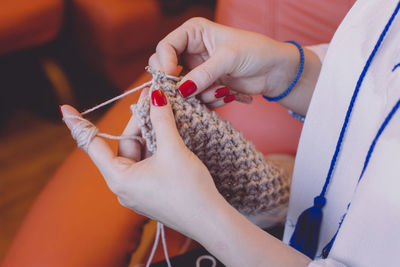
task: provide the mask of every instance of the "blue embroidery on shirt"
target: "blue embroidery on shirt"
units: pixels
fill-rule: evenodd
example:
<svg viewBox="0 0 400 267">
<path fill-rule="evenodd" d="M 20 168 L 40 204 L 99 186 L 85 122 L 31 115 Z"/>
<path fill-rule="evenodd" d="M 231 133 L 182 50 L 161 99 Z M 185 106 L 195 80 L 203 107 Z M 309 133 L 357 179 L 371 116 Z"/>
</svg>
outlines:
<svg viewBox="0 0 400 267">
<path fill-rule="evenodd" d="M 400 68 L 400 63 L 396 64 L 392 70 L 393 73 L 399 66 Z"/>
</svg>

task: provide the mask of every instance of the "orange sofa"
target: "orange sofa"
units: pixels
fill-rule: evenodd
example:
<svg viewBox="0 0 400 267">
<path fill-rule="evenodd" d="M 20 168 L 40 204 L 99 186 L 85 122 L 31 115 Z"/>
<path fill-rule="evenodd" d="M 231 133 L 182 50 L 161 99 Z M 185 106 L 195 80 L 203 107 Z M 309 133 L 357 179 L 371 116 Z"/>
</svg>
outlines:
<svg viewBox="0 0 400 267">
<path fill-rule="evenodd" d="M 126 89 L 143 71 L 143 66 L 147 64 L 148 57 L 152 54 L 159 39 L 189 18 L 194 16 L 213 17 L 213 9 L 208 5 L 195 4 L 172 16 L 161 11 L 160 0 L 71 0 L 71 12 L 72 30 L 78 41 L 78 47 L 82 55 L 92 67 L 104 75 L 113 85 L 122 90 Z"/>
<path fill-rule="evenodd" d="M 7 253 L 2 266 L 62 266 L 127 266 L 131 253 L 137 248 L 145 218 L 119 205 L 115 197 L 108 189 L 101 176 L 84 152 L 77 148 L 66 160 L 40 195 L 27 215 Z M 230 0 L 219 0 L 216 17 L 219 22 L 265 33 L 282 40 L 294 39 L 306 44 L 325 42 L 329 41 L 335 29 L 351 5 L 353 1 L 343 0 L 332 2 L 313 0 L 258 0 L 252 1 Z M 233 103 L 217 111 L 221 116 L 232 121 L 235 126 L 243 132 L 245 136 L 254 142 L 259 150 L 265 153 L 286 153 L 295 154 L 299 135 L 301 130 L 301 124 L 289 116 L 286 110 L 274 104 L 268 103 L 257 97 L 252 105 Z M 98 125 L 103 131 L 119 134 L 130 117 L 129 105 L 137 100 L 138 95 L 134 94 L 120 101 L 102 118 Z M 171 255 L 176 255 L 184 240 L 182 236 L 172 231 L 167 232 L 168 249 Z M 137 85 L 150 78 L 146 73 L 133 85 Z M 155 260 L 160 259 L 159 253 Z M 115 149 L 117 144 L 113 143 Z"/>
<path fill-rule="evenodd" d="M 54 39 L 60 30 L 64 11 L 62 0 L 37 0 L 33 1 L 29 0 L 3 0 L 0 4 L 0 55 L 31 47 L 39 45 Z"/>
</svg>

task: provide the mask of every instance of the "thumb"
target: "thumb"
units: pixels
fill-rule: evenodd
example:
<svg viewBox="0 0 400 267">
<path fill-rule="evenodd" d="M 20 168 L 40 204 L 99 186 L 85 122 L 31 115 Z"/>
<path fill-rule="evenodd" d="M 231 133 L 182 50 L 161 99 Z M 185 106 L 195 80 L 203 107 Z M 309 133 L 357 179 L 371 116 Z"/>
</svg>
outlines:
<svg viewBox="0 0 400 267">
<path fill-rule="evenodd" d="M 160 90 L 154 90 L 151 94 L 151 101 L 152 103 L 150 113 L 150 118 L 155 132 L 157 144 L 157 150 L 166 148 L 168 149 L 179 144 L 184 144 L 179 134 L 176 126 L 175 121 L 174 115 L 166 97 L 163 91 L 159 89 Z"/>
<path fill-rule="evenodd" d="M 230 57 L 222 50 L 218 51 L 208 59 L 185 75 L 185 77 L 181 80 L 179 90 L 181 94 L 184 98 L 191 96 L 196 95 L 201 92 L 208 88 L 217 80 L 225 74 L 229 73 L 229 71 L 232 66 L 230 62 Z"/>
</svg>

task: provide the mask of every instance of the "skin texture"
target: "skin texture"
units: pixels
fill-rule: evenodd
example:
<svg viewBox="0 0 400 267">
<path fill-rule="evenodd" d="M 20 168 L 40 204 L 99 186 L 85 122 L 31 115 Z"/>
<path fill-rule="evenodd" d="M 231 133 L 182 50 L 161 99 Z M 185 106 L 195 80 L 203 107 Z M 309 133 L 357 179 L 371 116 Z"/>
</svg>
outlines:
<svg viewBox="0 0 400 267">
<path fill-rule="evenodd" d="M 157 106 L 152 103 L 150 117 L 155 131 L 157 142 L 157 152 L 153 155 L 148 154 L 138 141 L 124 140 L 120 142 L 117 156 L 102 138 L 94 137 L 87 152 L 104 177 L 111 191 L 115 193 L 122 205 L 162 223 L 195 239 L 228 266 L 306 266 L 310 259 L 255 226 L 228 204 L 218 192 L 206 167 L 184 144 L 177 130 L 170 105 Z M 201 18 L 196 18 L 188 21 L 171 33 L 160 42 L 154 55 L 148 60 L 153 69 L 157 69 L 173 75 L 178 75 L 181 71 L 181 63 L 188 72 L 182 81 L 191 80 L 197 85 L 197 91 L 192 93 L 209 105 L 214 107 L 224 105 L 223 98 L 217 99 L 214 92 L 225 85 L 235 94 L 275 96 L 284 91 L 296 74 L 299 62 L 299 52 L 295 46 L 275 41 L 265 36 L 222 26 Z M 305 53 L 306 61 L 304 73 L 293 93 L 282 99 L 280 103 L 301 114 L 306 114 L 311 96 L 320 70 L 320 63 L 316 55 L 306 49 Z M 132 116 L 123 134 L 141 135 Z M 66 105 L 61 107 L 64 115 L 80 115 L 75 109 Z M 66 124 L 70 128 L 78 121 L 74 119 L 65 119 Z M 146 88 L 142 94 L 148 93 Z"/>
<path fill-rule="evenodd" d="M 223 99 L 217 99 L 214 92 L 219 88 L 226 86 L 230 88 L 232 93 L 238 93 L 248 95 L 262 94 L 268 96 L 276 96 L 282 93 L 292 82 L 298 71 L 300 58 L 298 49 L 292 44 L 279 42 L 260 34 L 237 29 L 224 26 L 202 18 L 192 18 L 166 36 L 157 46 L 156 51 L 149 59 L 149 65 L 154 69 L 162 70 L 168 74 L 178 75 L 181 70 L 180 63 L 188 73 L 182 79 L 181 84 L 188 80 L 192 80 L 197 86 L 197 91 L 191 95 L 198 95 L 199 99 L 213 108 L 224 105 Z M 294 90 L 286 97 L 282 99 L 279 103 L 299 114 L 305 115 L 320 71 L 321 64 L 317 56 L 308 49 L 304 49 L 305 57 L 304 71 Z"/>
</svg>

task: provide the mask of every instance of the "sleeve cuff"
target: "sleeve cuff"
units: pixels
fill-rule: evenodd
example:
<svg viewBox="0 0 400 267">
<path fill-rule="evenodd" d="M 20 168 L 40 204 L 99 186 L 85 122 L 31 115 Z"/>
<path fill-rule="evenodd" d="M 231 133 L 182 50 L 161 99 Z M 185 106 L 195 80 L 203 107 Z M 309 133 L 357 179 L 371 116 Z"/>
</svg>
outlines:
<svg viewBox="0 0 400 267">
<path fill-rule="evenodd" d="M 347 266 L 337 261 L 330 258 L 326 258 L 328 259 L 320 259 L 312 261 L 307 267 L 347 267 Z"/>
<path fill-rule="evenodd" d="M 319 58 L 320 60 L 322 64 L 323 62 L 328 49 L 329 44 L 320 44 L 318 45 L 306 46 L 306 48 L 314 52 Z"/>
</svg>

